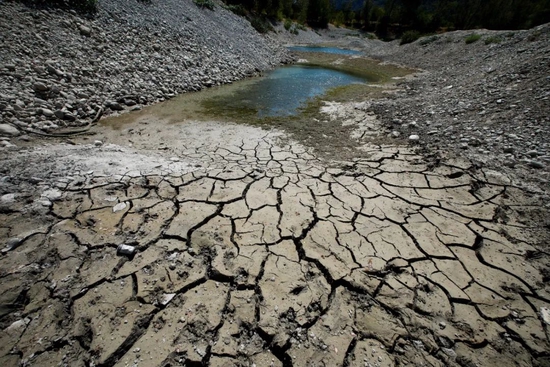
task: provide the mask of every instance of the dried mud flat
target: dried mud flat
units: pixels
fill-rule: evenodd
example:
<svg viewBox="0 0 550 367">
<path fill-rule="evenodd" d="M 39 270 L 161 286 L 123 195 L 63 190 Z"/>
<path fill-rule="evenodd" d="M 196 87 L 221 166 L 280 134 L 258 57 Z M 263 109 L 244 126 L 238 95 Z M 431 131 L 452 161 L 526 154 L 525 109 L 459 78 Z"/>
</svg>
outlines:
<svg viewBox="0 0 550 367">
<path fill-rule="evenodd" d="M 279 133 L 241 125 L 200 122 L 163 125 L 142 120 L 115 130 L 103 126 L 94 129 L 105 145 L 76 137 L 70 145 L 54 141 L 2 159 L 10 173 L 2 179 L 3 190 L 13 191 L 1 197 L 0 234 L 6 243 L 0 255 L 0 366 L 391 366 L 549 366 L 548 324 L 550 317 L 548 254 L 544 244 L 545 232 L 530 215 L 542 205 L 536 195 L 514 185 L 512 179 L 495 171 L 480 169 L 465 160 L 426 156 L 410 146 L 363 145 L 366 157 L 347 162 L 327 162 L 316 157 L 313 151 Z M 121 243 L 136 247 L 136 255 L 128 257 L 116 253 Z"/>
</svg>

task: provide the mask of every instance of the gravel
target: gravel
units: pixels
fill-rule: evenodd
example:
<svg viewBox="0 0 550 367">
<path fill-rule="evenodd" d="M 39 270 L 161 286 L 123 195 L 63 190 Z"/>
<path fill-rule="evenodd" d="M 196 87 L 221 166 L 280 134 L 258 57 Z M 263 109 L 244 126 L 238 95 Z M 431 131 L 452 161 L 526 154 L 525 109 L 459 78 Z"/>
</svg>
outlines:
<svg viewBox="0 0 550 367">
<path fill-rule="evenodd" d="M 214 10 L 200 9 L 190 0 L 171 0 L 147 3 L 134 0 L 99 0 L 99 14 L 93 19 L 83 18 L 76 13 L 53 9 L 33 9 L 16 2 L 0 2 L 0 122 L 4 127 L 0 134 L 15 135 L 8 125 L 18 130 L 53 131 L 59 128 L 86 126 L 100 114 L 119 113 L 127 109 L 138 110 L 143 105 L 162 101 L 182 93 L 233 82 L 291 60 L 287 50 L 269 36 L 259 35 L 247 21 L 226 10 L 218 2 Z"/>
<path fill-rule="evenodd" d="M 466 44 L 464 39 L 475 31 L 459 31 L 423 38 L 411 44 L 399 46 L 397 41 L 383 44 L 376 40 L 349 38 L 346 44 L 361 48 L 367 55 L 392 63 L 418 68 L 419 72 L 413 77 L 397 82 L 399 89 L 397 93 L 372 103 L 372 109 L 387 126 L 393 136 L 397 132 L 404 137 L 418 134 L 418 141 L 432 151 L 464 156 L 482 165 L 497 169 L 506 169 L 546 190 L 550 188 L 550 23 L 529 30 L 519 31 L 502 31 L 474 30 L 483 37 L 476 43 Z"/>
</svg>

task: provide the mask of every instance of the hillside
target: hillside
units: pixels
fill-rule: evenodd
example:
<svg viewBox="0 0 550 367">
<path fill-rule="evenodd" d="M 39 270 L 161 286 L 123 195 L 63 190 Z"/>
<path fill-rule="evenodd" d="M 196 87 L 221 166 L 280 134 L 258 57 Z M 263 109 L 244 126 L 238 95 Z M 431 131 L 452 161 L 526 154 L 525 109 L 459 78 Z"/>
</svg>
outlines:
<svg viewBox="0 0 550 367">
<path fill-rule="evenodd" d="M 68 126 L 86 126 L 101 115 L 128 109 L 138 109 L 144 105 L 171 98 L 177 94 L 231 82 L 257 73 L 289 60 L 286 50 L 267 37 L 259 35 L 249 23 L 218 5 L 214 10 L 200 9 L 191 0 L 142 2 L 135 0 L 100 0 L 98 15 L 92 21 L 76 14 L 54 9 L 35 10 L 16 3 L 0 3 L 0 104 L 2 129 L 16 135 L 29 129 L 40 131 L 51 131 Z"/>
</svg>

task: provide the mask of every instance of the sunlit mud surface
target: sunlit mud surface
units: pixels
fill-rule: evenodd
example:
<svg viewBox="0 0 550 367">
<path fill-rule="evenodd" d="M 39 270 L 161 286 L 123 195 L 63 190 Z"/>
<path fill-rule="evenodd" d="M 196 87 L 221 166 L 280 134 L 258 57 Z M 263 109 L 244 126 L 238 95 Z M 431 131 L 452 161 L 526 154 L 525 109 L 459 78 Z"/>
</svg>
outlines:
<svg viewBox="0 0 550 367">
<path fill-rule="evenodd" d="M 549 266 L 545 229 L 539 227 L 542 203 L 536 194 L 518 186 L 513 177 L 482 169 L 468 161 L 431 155 L 411 145 L 387 144 L 376 116 L 367 111 L 368 103 L 325 103 L 320 106 L 318 125 L 310 124 L 303 135 L 283 125 L 278 130 L 224 122 L 191 120 L 151 113 L 128 114 L 93 129 L 94 137 L 86 136 L 31 148 L 3 160 L 10 173 L 2 183 L 20 190 L 0 197 L 0 234 L 5 243 L 0 255 L 0 366 L 463 366 L 547 366 L 549 362 L 548 325 L 550 321 Z M 116 250 L 121 245 L 129 246 L 135 253 Z"/>
</svg>

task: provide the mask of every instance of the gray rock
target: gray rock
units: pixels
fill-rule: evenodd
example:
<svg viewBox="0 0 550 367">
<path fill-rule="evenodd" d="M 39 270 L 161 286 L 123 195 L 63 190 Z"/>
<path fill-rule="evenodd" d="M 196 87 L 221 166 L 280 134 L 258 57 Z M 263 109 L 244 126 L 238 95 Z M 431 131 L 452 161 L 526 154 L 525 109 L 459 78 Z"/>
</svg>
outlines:
<svg viewBox="0 0 550 367">
<path fill-rule="evenodd" d="M 531 150 L 525 153 L 528 156 L 533 157 L 537 157 L 539 155 L 538 151 L 534 150 Z"/>
<path fill-rule="evenodd" d="M 54 115 L 59 119 L 63 119 L 65 116 L 65 112 L 62 110 L 56 110 L 55 112 L 54 110 Z"/>
<path fill-rule="evenodd" d="M 479 147 L 481 144 L 481 142 L 477 139 L 473 138 L 468 141 L 468 145 L 475 147 Z"/>
<path fill-rule="evenodd" d="M 6 245 L 1 251 L 3 253 L 5 253 L 13 250 L 19 246 L 24 241 L 20 238 L 16 237 L 12 237 L 7 240 Z"/>
<path fill-rule="evenodd" d="M 80 25 L 79 28 L 80 34 L 85 36 L 87 37 L 91 36 L 91 32 L 92 32 L 91 28 L 88 27 L 83 25 Z"/>
<path fill-rule="evenodd" d="M 47 117 L 52 117 L 54 116 L 54 112 L 52 110 L 44 108 L 42 108 L 41 111 L 42 115 L 46 116 Z"/>
<path fill-rule="evenodd" d="M 120 103 L 113 101 L 109 101 L 106 103 L 106 107 L 110 108 L 112 110 L 116 111 L 120 111 L 124 110 L 124 108 Z"/>
<path fill-rule="evenodd" d="M 541 162 L 533 160 L 530 160 L 528 163 L 529 166 L 533 168 L 540 169 L 544 168 L 544 164 Z"/>
<path fill-rule="evenodd" d="M 11 125 L 7 124 L 0 124 L 0 135 L 15 136 L 21 135 L 18 129 Z"/>
<path fill-rule="evenodd" d="M 67 121 L 72 122 L 76 120 L 76 116 L 69 112 L 65 112 L 64 110 L 64 113 L 63 120 Z"/>
<path fill-rule="evenodd" d="M 41 82 L 35 82 L 33 85 L 33 89 L 37 92 L 45 92 L 49 90 L 49 88 L 45 83 Z"/>
</svg>

